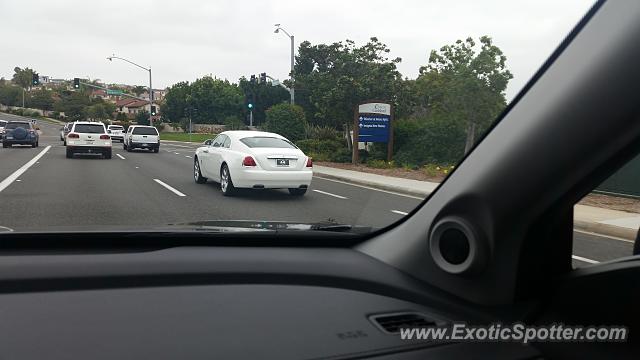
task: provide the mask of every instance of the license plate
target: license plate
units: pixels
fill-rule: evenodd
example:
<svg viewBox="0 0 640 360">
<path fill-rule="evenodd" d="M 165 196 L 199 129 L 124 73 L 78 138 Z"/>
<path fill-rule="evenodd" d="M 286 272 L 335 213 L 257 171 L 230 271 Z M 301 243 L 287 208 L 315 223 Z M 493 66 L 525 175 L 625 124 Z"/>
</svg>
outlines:
<svg viewBox="0 0 640 360">
<path fill-rule="evenodd" d="M 11 140 L 13 139 L 13 136 L 7 136 L 6 139 Z"/>
<path fill-rule="evenodd" d="M 149 145 L 147 144 L 141 144 L 142 147 L 146 147 Z"/>
<path fill-rule="evenodd" d="M 289 159 L 276 159 L 276 165 L 279 166 L 289 166 Z"/>
</svg>

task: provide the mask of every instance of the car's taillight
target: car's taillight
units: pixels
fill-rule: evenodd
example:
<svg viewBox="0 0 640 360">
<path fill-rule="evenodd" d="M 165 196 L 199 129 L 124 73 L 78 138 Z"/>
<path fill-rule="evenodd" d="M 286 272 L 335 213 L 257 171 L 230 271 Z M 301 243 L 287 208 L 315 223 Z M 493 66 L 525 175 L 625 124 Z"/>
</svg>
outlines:
<svg viewBox="0 0 640 360">
<path fill-rule="evenodd" d="M 306 167 L 312 167 L 313 165 L 312 158 L 310 157 L 309 156 L 306 164 Z"/>
<path fill-rule="evenodd" d="M 256 166 L 256 163 L 252 156 L 246 156 L 243 160 L 242 164 L 243 166 L 252 167 Z"/>
<path fill-rule="evenodd" d="M 100 138 L 102 140 L 109 140 L 110 138 L 110 136 L 108 135 L 101 135 Z"/>
<path fill-rule="evenodd" d="M 79 138 L 79 134 L 74 133 L 70 133 L 66 136 L 68 136 L 68 138 Z"/>
</svg>

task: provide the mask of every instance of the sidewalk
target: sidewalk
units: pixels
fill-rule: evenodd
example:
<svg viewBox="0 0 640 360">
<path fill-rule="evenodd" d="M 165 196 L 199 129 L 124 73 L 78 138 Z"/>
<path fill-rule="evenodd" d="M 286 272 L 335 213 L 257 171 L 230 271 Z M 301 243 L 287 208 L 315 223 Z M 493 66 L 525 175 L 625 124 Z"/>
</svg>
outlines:
<svg viewBox="0 0 640 360">
<path fill-rule="evenodd" d="M 626 212 L 576 204 L 574 208 L 574 229 L 631 240 L 634 240 L 640 226 L 640 214 Z M 386 176 L 336 168 L 314 165 L 314 175 L 343 181 L 389 191 L 420 197 L 425 197 L 436 189 L 439 183 L 422 181 Z"/>
</svg>

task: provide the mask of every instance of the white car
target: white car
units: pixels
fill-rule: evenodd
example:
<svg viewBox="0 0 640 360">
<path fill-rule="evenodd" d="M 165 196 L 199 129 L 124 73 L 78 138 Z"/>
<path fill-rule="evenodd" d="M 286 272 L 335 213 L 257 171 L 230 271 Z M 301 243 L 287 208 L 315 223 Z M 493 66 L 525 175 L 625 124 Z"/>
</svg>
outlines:
<svg viewBox="0 0 640 360">
<path fill-rule="evenodd" d="M 196 183 L 204 183 L 209 179 L 220 183 L 222 192 L 225 196 L 232 195 L 236 188 L 272 189 L 287 188 L 290 194 L 296 196 L 304 195 L 311 183 L 313 174 L 312 169 L 312 160 L 293 144 L 283 136 L 273 133 L 254 131 L 227 131 L 221 133 L 213 140 L 198 148 L 194 157 L 194 179 Z"/>
<path fill-rule="evenodd" d="M 125 141 L 124 140 L 124 127 L 119 125 L 108 125 L 107 129 L 107 133 L 111 136 L 112 141 L 118 140 L 121 142 Z"/>
<path fill-rule="evenodd" d="M 147 149 L 157 153 L 159 152 L 160 140 L 159 134 L 156 128 L 152 126 L 134 125 L 128 128 L 124 136 L 123 149 L 130 152 L 136 148 Z"/>
<path fill-rule="evenodd" d="M 66 157 L 71 158 L 76 154 L 101 154 L 105 159 L 112 159 L 112 142 L 103 123 L 93 122 L 76 122 L 72 125 L 71 130 L 66 137 Z"/>
</svg>

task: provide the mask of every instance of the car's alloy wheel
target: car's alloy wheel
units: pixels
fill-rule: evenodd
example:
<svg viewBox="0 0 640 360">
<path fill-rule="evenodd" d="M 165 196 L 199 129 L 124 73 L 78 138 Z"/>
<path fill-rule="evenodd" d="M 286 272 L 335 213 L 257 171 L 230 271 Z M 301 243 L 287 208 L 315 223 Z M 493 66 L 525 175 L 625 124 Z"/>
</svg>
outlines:
<svg viewBox="0 0 640 360">
<path fill-rule="evenodd" d="M 194 179 L 196 183 L 201 184 L 205 183 L 207 180 L 207 178 L 203 177 L 200 170 L 200 167 L 198 159 L 194 159 Z"/>
<path fill-rule="evenodd" d="M 220 179 L 220 184 L 223 195 L 228 196 L 232 195 L 233 194 L 235 190 L 228 167 L 226 166 L 228 165 L 223 165 L 221 170 Z"/>
</svg>

